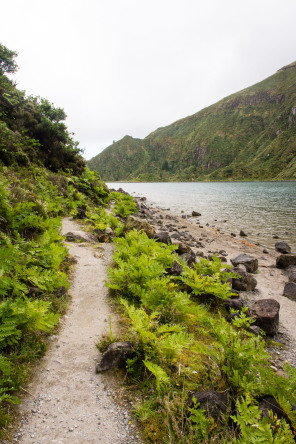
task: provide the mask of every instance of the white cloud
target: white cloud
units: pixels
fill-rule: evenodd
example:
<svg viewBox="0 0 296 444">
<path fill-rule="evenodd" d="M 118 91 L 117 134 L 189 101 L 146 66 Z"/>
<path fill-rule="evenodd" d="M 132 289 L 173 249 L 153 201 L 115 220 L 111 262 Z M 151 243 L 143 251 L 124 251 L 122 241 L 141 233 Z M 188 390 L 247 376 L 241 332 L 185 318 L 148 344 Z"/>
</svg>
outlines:
<svg viewBox="0 0 296 444">
<path fill-rule="evenodd" d="M 49 2 L 37 0 L 16 0 L 2 4 L 1 43 L 19 53 L 18 62 L 20 69 L 16 76 L 20 88 L 31 94 L 46 97 L 57 106 L 64 108 L 68 116 L 67 123 L 82 147 L 86 148 L 85 155 L 88 159 L 126 134 L 136 137 L 145 137 L 149 132 L 195 112 L 234 92 L 262 80 L 284 65 L 295 60 L 294 20 L 296 15 L 296 4 L 294 0 L 251 0 L 247 2 L 211 0 L 108 0 L 53 0 Z"/>
</svg>

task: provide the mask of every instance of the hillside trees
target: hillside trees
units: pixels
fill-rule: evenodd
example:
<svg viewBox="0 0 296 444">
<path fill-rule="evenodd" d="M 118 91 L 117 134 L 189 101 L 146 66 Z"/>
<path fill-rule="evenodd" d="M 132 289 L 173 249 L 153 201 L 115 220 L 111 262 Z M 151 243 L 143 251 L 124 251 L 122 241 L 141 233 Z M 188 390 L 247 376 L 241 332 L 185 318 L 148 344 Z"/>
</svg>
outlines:
<svg viewBox="0 0 296 444">
<path fill-rule="evenodd" d="M 55 172 L 62 170 L 72 170 L 74 174 L 81 174 L 85 167 L 85 162 L 81 155 L 81 150 L 78 143 L 72 138 L 73 134 L 69 132 L 64 122 L 66 115 L 63 109 L 56 107 L 46 99 L 40 97 L 26 96 L 24 91 L 17 90 L 15 84 L 5 75 L 16 71 L 17 66 L 14 60 L 17 54 L 0 44 L 0 161 L 7 166 L 15 164 L 22 166 L 27 165 L 33 162 L 41 164 Z"/>
<path fill-rule="evenodd" d="M 0 74 L 9 73 L 14 73 L 17 69 L 17 65 L 15 61 L 15 57 L 17 56 L 17 53 L 8 49 L 4 45 L 0 44 Z"/>
</svg>

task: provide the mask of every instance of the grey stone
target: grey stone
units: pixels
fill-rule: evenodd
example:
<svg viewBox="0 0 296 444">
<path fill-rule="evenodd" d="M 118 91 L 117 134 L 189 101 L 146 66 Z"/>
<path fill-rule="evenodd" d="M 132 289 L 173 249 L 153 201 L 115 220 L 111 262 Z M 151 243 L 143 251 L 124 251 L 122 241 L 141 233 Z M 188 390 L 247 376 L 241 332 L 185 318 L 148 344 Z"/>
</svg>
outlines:
<svg viewBox="0 0 296 444">
<path fill-rule="evenodd" d="M 169 269 L 167 270 L 169 275 L 176 276 L 180 276 L 184 270 L 182 266 L 178 262 L 174 261 L 173 266 Z"/>
<path fill-rule="evenodd" d="M 296 271 L 292 271 L 291 273 L 290 271 L 289 277 L 289 281 L 291 282 L 295 282 L 296 284 Z"/>
<path fill-rule="evenodd" d="M 197 392 L 190 394 L 188 399 L 187 404 L 189 408 L 193 408 L 195 404 L 199 404 L 198 407 L 204 410 L 207 415 L 211 416 L 216 419 L 217 419 L 225 413 L 227 412 L 229 405 L 228 395 L 224 392 L 219 392 L 211 390 L 201 392 Z"/>
<path fill-rule="evenodd" d="M 134 347 L 132 343 L 128 341 L 123 342 L 117 342 L 110 344 L 106 351 L 102 355 L 100 361 L 96 365 L 96 373 L 98 373 L 117 368 L 125 368 L 127 359 L 132 359 L 135 355 Z"/>
<path fill-rule="evenodd" d="M 247 254 L 240 254 L 240 255 L 233 259 L 231 259 L 231 263 L 236 267 L 241 264 L 245 266 L 247 271 L 247 272 L 252 273 L 256 272 L 258 268 L 258 262 L 257 258 L 254 257 Z"/>
<path fill-rule="evenodd" d="M 291 253 L 289 254 L 282 254 L 276 258 L 276 267 L 282 269 L 286 269 L 290 266 L 296 265 L 296 254 Z"/>
<path fill-rule="evenodd" d="M 255 320 L 254 325 L 259 327 L 267 334 L 273 335 L 277 333 L 279 325 L 279 316 L 280 304 L 276 300 L 272 299 L 262 299 L 252 303 L 250 306 L 250 311 L 251 317 Z"/>
<path fill-rule="evenodd" d="M 240 268 L 236 268 L 235 270 L 234 268 L 235 274 L 236 273 L 242 277 L 240 278 L 232 278 L 232 287 L 234 290 L 241 291 L 252 291 L 256 288 L 257 284 L 257 280 L 249 273 Z"/>
<path fill-rule="evenodd" d="M 95 235 L 90 234 L 83 231 L 72 231 L 74 232 L 70 232 L 66 233 L 66 240 L 70 242 L 78 241 L 79 242 L 89 242 L 93 243 L 97 242 L 97 239 Z"/>
<path fill-rule="evenodd" d="M 291 247 L 285 242 L 283 241 L 279 241 L 275 243 L 275 247 L 276 251 L 281 252 L 279 253 L 287 254 L 291 253 Z"/>
<path fill-rule="evenodd" d="M 159 231 L 161 232 L 156 232 L 154 236 L 153 237 L 156 241 L 161 242 L 166 244 L 170 244 L 171 242 L 171 238 L 168 232 L 164 231 Z"/>
<path fill-rule="evenodd" d="M 287 283 L 286 283 L 284 288 L 283 295 L 284 296 L 294 301 L 296 301 L 296 283 L 294 282 L 289 282 Z"/>
<path fill-rule="evenodd" d="M 228 310 L 232 309 L 236 310 L 240 310 L 245 306 L 247 306 L 247 302 L 242 299 L 236 298 L 232 298 L 234 299 L 228 299 L 224 301 L 224 305 Z"/>
</svg>

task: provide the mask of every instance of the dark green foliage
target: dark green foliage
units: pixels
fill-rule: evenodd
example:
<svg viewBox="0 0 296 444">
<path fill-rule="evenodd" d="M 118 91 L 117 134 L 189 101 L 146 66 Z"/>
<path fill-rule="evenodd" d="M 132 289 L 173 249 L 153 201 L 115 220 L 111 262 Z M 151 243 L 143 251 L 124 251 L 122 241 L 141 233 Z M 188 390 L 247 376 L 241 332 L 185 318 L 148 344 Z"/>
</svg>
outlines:
<svg viewBox="0 0 296 444">
<path fill-rule="evenodd" d="M 14 84 L 5 74 L 12 73 L 17 69 L 14 59 L 17 55 L 0 44 L 0 161 L 7 166 L 16 164 L 22 166 L 37 163 L 46 167 L 53 171 L 65 170 L 71 170 L 78 175 L 84 171 L 85 163 L 81 155 L 81 151 L 78 147 L 78 143 L 74 141 L 66 126 L 63 122 L 67 116 L 62 108 L 56 108 L 48 100 L 37 97 L 26 97 L 24 92 L 17 89 Z"/>
<path fill-rule="evenodd" d="M 17 70 L 17 66 L 15 60 L 14 60 L 17 55 L 17 53 L 6 48 L 4 45 L 0 44 L 0 74 L 2 75 L 5 73 L 13 73 Z"/>
<path fill-rule="evenodd" d="M 166 127 L 159 128 L 142 140 L 127 136 L 107 148 L 87 163 L 92 170 L 100 171 L 103 179 L 110 181 L 176 181 L 211 180 L 296 179 L 296 63 L 284 68 L 265 80 L 228 97 L 209 107 L 204 109 L 193 115 L 180 120 Z"/>
</svg>

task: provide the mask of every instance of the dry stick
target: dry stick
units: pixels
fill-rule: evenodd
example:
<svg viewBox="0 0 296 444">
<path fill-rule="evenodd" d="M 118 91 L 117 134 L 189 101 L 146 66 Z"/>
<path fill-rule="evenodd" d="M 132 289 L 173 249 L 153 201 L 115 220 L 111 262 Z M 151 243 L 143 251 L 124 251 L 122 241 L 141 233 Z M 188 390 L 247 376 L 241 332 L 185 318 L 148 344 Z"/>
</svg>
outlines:
<svg viewBox="0 0 296 444">
<path fill-rule="evenodd" d="M 25 389 L 21 386 L 20 389 L 22 390 L 34 398 L 35 398 L 35 395 L 34 395 L 27 390 Z"/>
</svg>

